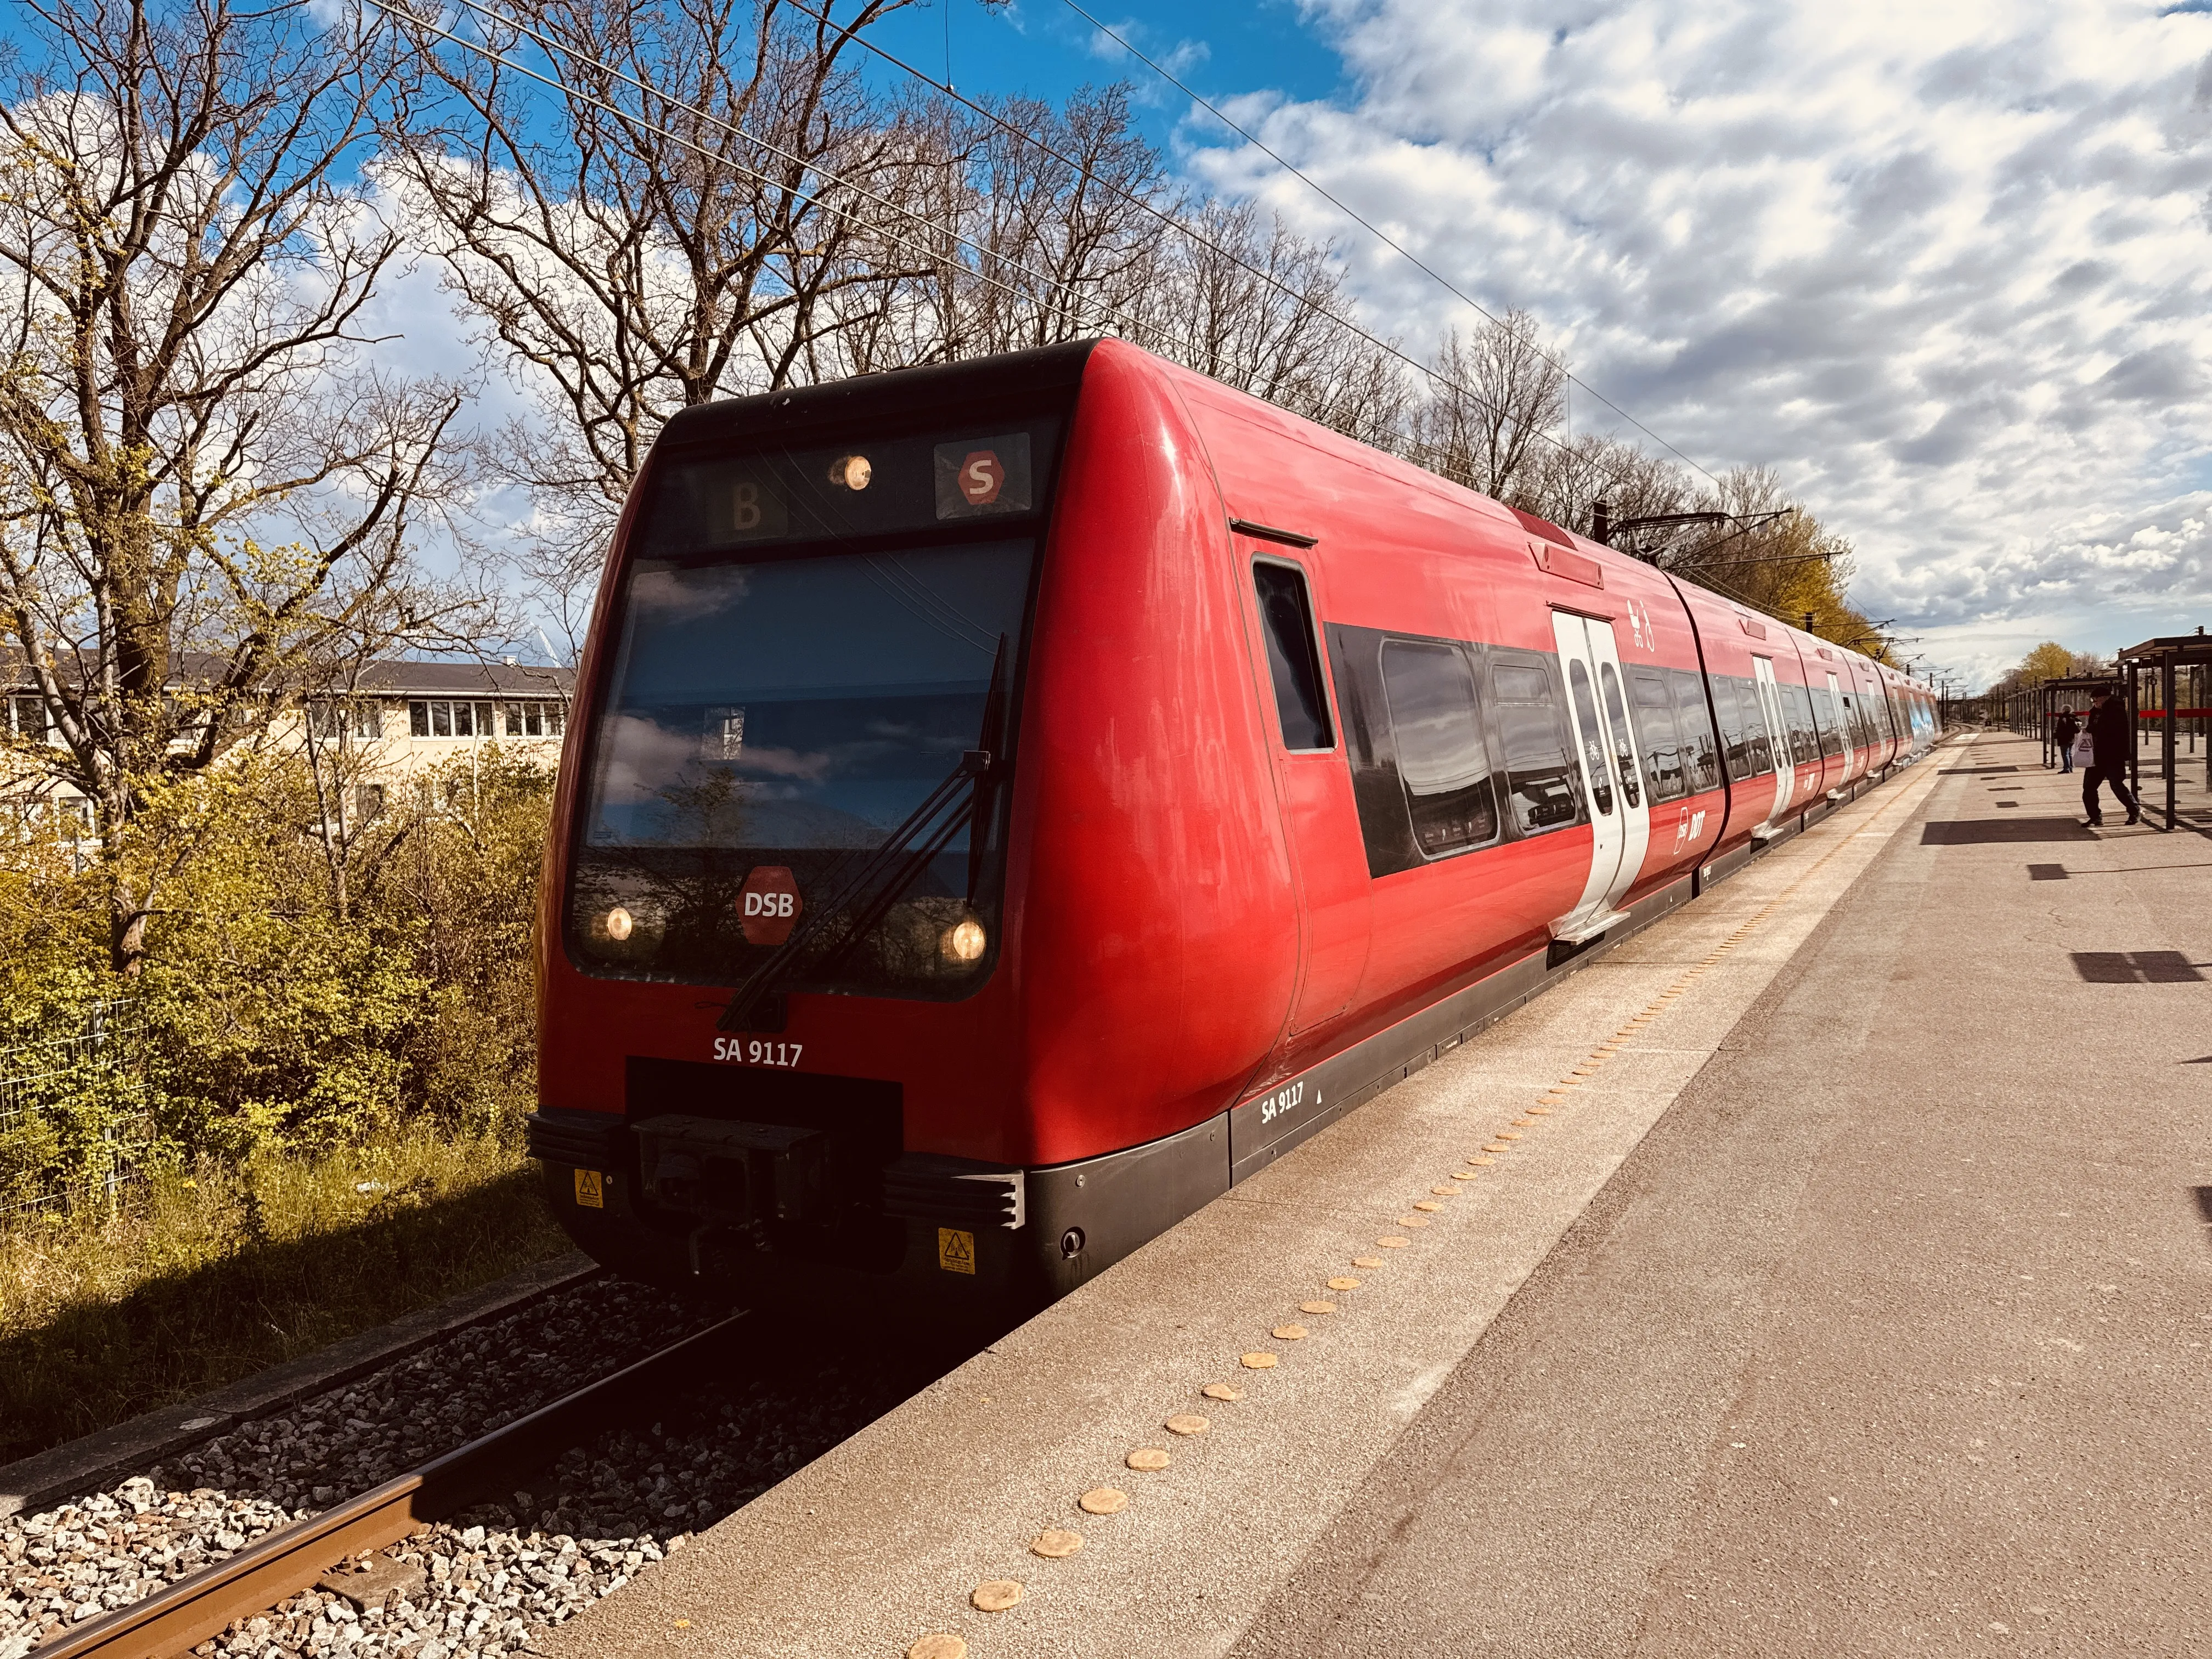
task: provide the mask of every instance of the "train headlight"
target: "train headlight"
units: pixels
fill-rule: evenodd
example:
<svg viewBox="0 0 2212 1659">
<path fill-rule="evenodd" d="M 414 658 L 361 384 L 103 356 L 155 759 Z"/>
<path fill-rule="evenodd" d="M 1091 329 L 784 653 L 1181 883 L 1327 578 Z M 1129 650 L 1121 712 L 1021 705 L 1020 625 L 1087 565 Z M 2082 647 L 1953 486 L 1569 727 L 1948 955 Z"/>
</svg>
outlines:
<svg viewBox="0 0 2212 1659">
<path fill-rule="evenodd" d="M 943 952 L 949 959 L 962 963 L 973 963 L 984 954 L 988 941 L 986 931 L 980 923 L 973 920 L 966 920 L 948 929 L 940 941 Z"/>
<path fill-rule="evenodd" d="M 847 455 L 839 457 L 832 462 L 829 475 L 831 483 L 856 492 L 865 490 L 872 480 L 872 466 L 868 458 L 862 455 Z"/>
<path fill-rule="evenodd" d="M 610 909 L 605 919 L 605 927 L 609 937 L 617 942 L 626 940 L 635 929 L 635 919 L 626 908 L 617 906 Z"/>
</svg>

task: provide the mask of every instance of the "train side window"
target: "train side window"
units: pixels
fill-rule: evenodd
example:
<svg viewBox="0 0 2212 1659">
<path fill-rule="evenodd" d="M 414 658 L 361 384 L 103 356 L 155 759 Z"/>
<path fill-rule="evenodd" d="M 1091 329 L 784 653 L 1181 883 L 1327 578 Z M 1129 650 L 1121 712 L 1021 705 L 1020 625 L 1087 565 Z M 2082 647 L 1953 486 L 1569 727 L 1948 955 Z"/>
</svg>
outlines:
<svg viewBox="0 0 2212 1659">
<path fill-rule="evenodd" d="M 1426 858 L 1439 857 L 1492 842 L 1498 835 L 1498 814 L 1474 678 L 1463 653 L 1451 646 L 1392 639 L 1382 646 L 1381 671 L 1405 804 L 1418 848 Z"/>
<path fill-rule="evenodd" d="M 1551 673 L 1535 662 L 1497 661 L 1492 670 L 1492 705 L 1501 742 L 1510 815 L 1519 833 L 1527 836 L 1585 822 Z"/>
<path fill-rule="evenodd" d="M 1743 711 L 1738 701 L 1735 686 L 1729 676 L 1711 675 L 1709 682 L 1719 726 L 1718 745 L 1728 778 L 1735 779 L 1747 776 L 1747 753 Z"/>
<path fill-rule="evenodd" d="M 1685 793 L 1683 770 L 1672 698 L 1660 670 L 1639 669 L 1632 672 L 1631 678 L 1644 759 L 1644 767 L 1654 804 L 1676 799 Z"/>
<path fill-rule="evenodd" d="M 1820 757 L 1830 757 L 1844 753 L 1844 742 L 1839 730 L 1841 715 L 1835 692 L 1828 686 L 1823 685 L 1810 691 Z"/>
<path fill-rule="evenodd" d="M 1819 742 L 1814 726 L 1810 696 L 1803 685 L 1782 681 L 1778 684 L 1789 730 L 1789 745 L 1794 765 L 1809 767 L 1819 765 L 1821 757 Z"/>
<path fill-rule="evenodd" d="M 1613 664 L 1601 661 L 1598 664 L 1601 695 L 1614 746 L 1617 771 L 1624 799 L 1631 810 L 1643 804 L 1635 742 L 1630 731 L 1620 679 Z"/>
<path fill-rule="evenodd" d="M 1719 787 L 1721 779 L 1717 744 L 1702 677 L 1693 671 L 1671 671 L 1678 722 L 1682 741 L 1683 768 L 1689 793 L 1703 793 Z"/>
<path fill-rule="evenodd" d="M 1741 779 L 1768 775 L 1774 771 L 1773 751 L 1755 681 L 1743 677 L 1715 677 L 1717 695 L 1724 695 L 1736 705 L 1740 727 L 1731 737 L 1728 757 L 1730 776 Z"/>
<path fill-rule="evenodd" d="M 1598 726 L 1595 700 L 1588 672 L 1579 659 L 1567 659 L 1571 698 L 1597 813 L 1608 817 L 1613 810 L 1613 792 L 1602 736 Z"/>
<path fill-rule="evenodd" d="M 1305 576 L 1297 567 L 1260 561 L 1254 565 L 1255 580 L 1284 744 L 1291 751 L 1329 750 L 1335 745 L 1322 675 Z"/>
</svg>

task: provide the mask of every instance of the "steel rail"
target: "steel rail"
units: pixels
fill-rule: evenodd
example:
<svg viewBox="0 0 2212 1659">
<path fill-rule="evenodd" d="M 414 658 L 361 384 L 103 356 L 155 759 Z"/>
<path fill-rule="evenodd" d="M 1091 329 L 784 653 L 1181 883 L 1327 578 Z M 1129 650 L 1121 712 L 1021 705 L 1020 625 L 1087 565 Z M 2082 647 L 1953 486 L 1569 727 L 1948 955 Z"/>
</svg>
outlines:
<svg viewBox="0 0 2212 1659">
<path fill-rule="evenodd" d="M 139 1601 L 103 1615 L 33 1650 L 38 1659 L 174 1659 L 240 1620 L 271 1609 L 351 1557 L 384 1547 L 498 1491 L 506 1476 L 527 1470 L 606 1426 L 605 1416 L 720 1346 L 747 1316 L 740 1312 L 370 1490 L 306 1519 L 263 1534 L 227 1560 L 185 1577 Z"/>
</svg>

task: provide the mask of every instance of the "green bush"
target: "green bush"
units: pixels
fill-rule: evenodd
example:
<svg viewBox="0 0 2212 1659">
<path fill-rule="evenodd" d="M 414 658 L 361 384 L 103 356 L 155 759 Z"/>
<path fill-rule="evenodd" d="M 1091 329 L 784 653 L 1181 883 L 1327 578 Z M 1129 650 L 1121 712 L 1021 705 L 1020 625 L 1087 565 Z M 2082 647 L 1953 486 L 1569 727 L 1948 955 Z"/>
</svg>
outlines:
<svg viewBox="0 0 2212 1659">
<path fill-rule="evenodd" d="M 34 1086 L 12 1116 L 0 1083 L 0 1206 L 100 1177 L 119 1128 L 150 1117 L 154 1153 L 180 1164 L 210 1158 L 235 1168 L 260 1155 L 366 1145 L 417 1123 L 513 1143 L 534 1088 L 535 1022 L 528 948 L 553 778 L 550 770 L 489 747 L 458 759 L 349 832 L 342 849 L 325 838 L 319 801 L 330 798 L 299 754 L 248 752 L 149 801 L 120 857 L 167 861 L 143 967 L 126 982 L 110 973 L 99 875 L 58 843 L 22 836 L 0 848 L 0 1079 L 40 1053 L 22 1046 L 81 1036 L 103 1002 L 125 999 L 128 1047 Z"/>
</svg>

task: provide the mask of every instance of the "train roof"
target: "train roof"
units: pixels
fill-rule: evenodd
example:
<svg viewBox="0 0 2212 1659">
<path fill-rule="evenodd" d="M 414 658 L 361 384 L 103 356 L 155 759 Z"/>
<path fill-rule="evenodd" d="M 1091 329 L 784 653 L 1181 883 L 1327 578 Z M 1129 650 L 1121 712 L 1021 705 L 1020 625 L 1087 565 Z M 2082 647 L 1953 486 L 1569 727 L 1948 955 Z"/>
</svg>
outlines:
<svg viewBox="0 0 2212 1659">
<path fill-rule="evenodd" d="M 933 364 L 869 374 L 807 387 L 795 387 L 709 403 L 678 411 L 663 428 L 659 441 L 684 447 L 860 420 L 872 422 L 911 415 L 941 415 L 948 406 L 1039 402 L 1058 394 L 1071 398 L 1079 386 L 1088 359 L 1102 342 L 1097 337 L 947 364 Z"/>
<path fill-rule="evenodd" d="M 1405 460 L 1119 339 L 1094 337 L 962 362 L 901 368 L 714 402 L 678 411 L 663 428 L 659 443 L 687 448 L 812 428 L 941 415 L 949 406 L 1029 406 L 1075 395 L 1093 355 L 1101 349 L 1136 355 L 1170 379 L 1185 378 L 1203 382 L 1210 398 L 1226 398 L 1248 406 L 1263 426 L 1287 427 L 1306 445 L 1465 506 L 1478 506 L 1532 534 L 1605 563 L 1638 562 L 1618 550 L 1480 494 Z M 1838 645 L 1711 590 L 1694 586 L 1685 597 L 1754 620 L 1788 636 L 1806 656 L 1849 654 L 1899 680 L 1907 678 L 1852 647 Z"/>
</svg>

